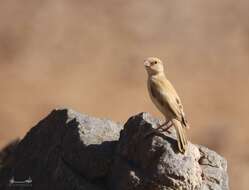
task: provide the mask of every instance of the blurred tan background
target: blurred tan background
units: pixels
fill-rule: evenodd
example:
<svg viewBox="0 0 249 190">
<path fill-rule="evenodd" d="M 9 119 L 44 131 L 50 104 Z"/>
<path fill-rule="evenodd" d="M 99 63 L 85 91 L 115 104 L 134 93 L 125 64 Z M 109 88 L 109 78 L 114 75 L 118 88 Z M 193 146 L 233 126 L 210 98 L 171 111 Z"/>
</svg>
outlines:
<svg viewBox="0 0 249 190">
<path fill-rule="evenodd" d="M 218 1 L 212 0 L 200 1 L 196 0 L 184 1 L 168 0 L 148 1 L 122 1 L 112 0 L 106 1 L 68 0 L 28 0 L 24 1 L 14 0 L 0 0 L 0 7 L 0 148 L 16 137 L 21 137 L 34 125 L 54 108 L 60 106 L 70 107 L 80 112 L 124 122 L 132 115 L 144 111 L 149 112 L 158 117 L 162 117 L 149 100 L 146 85 L 146 75 L 143 65 L 143 60 L 149 56 L 158 56 L 163 60 L 166 66 L 166 73 L 177 89 L 184 104 L 185 111 L 192 126 L 188 133 L 192 142 L 205 145 L 221 154 L 228 159 L 231 189 L 247 190 L 249 185 L 249 126 L 249 99 L 249 2 L 245 0 L 222 0 Z"/>
</svg>

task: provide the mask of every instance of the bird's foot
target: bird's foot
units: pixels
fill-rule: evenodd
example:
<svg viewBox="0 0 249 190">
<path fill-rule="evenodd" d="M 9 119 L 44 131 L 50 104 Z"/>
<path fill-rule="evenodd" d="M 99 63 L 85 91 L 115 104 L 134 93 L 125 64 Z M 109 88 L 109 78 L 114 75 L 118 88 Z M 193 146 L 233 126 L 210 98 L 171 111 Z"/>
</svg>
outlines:
<svg viewBox="0 0 249 190">
<path fill-rule="evenodd" d="M 152 129 L 144 135 L 144 139 L 145 138 L 151 135 L 160 135 L 163 133 L 158 130 L 153 128 L 154 129 Z"/>
<path fill-rule="evenodd" d="M 164 132 L 164 131 L 170 134 L 172 133 L 169 129 L 173 126 L 170 122 L 170 125 L 166 125 L 166 128 L 162 128 L 162 132 Z"/>
<path fill-rule="evenodd" d="M 162 124 L 157 124 L 157 126 L 156 130 L 162 133 L 162 132 L 166 132 L 170 134 L 171 134 L 171 130 L 170 132 L 169 130 L 172 125 L 169 121 L 167 122 L 166 122 Z M 166 128 L 163 127 L 167 126 L 166 127 Z"/>
<path fill-rule="evenodd" d="M 157 128 L 154 128 L 143 136 L 146 137 L 150 135 L 155 134 L 156 136 L 156 134 L 160 135 L 164 132 L 166 131 L 167 133 L 171 134 L 171 130 L 170 132 L 169 129 L 171 126 L 172 125 L 168 126 L 167 125 L 169 123 L 164 122 L 166 123 L 161 124 L 157 124 Z M 167 127 L 166 128 L 162 128 L 166 125 Z"/>
</svg>

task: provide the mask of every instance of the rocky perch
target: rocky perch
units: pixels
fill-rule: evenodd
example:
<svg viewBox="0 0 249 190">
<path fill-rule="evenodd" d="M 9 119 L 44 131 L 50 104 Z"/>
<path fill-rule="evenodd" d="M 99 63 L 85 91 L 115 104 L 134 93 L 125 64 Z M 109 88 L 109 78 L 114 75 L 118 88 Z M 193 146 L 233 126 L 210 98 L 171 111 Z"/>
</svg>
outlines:
<svg viewBox="0 0 249 190">
<path fill-rule="evenodd" d="M 228 184 L 227 163 L 225 159 L 216 153 L 202 146 L 193 144 L 189 142 L 187 150 L 184 155 L 177 151 L 177 143 L 175 137 L 174 128 L 171 134 L 155 134 L 145 137 L 145 134 L 152 130 L 157 125 L 158 121 L 147 113 L 142 113 L 134 116 L 129 119 L 124 126 L 109 120 L 100 119 L 80 114 L 72 110 L 66 109 L 52 111 L 49 115 L 30 130 L 20 142 L 15 142 L 6 147 L 0 154 L 1 167 L 0 170 L 0 190 L 12 189 L 59 190 L 66 190 L 70 189 L 77 190 L 229 190 Z"/>
</svg>

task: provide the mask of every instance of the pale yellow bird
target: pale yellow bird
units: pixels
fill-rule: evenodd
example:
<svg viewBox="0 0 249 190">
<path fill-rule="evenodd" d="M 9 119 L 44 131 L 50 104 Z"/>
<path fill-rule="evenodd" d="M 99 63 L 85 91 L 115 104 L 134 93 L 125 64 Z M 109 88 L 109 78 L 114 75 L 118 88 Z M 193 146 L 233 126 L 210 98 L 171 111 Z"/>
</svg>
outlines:
<svg viewBox="0 0 249 190">
<path fill-rule="evenodd" d="M 187 147 L 187 139 L 183 128 L 189 128 L 186 119 L 181 101 L 176 91 L 171 83 L 167 79 L 164 72 L 164 67 L 162 62 L 160 59 L 153 57 L 149 57 L 144 61 L 144 65 L 148 74 L 148 79 L 147 84 L 149 93 L 152 101 L 164 116 L 167 122 L 157 128 L 158 129 L 162 128 L 166 124 L 167 128 L 163 130 L 167 130 L 173 125 L 175 128 L 178 139 L 178 147 L 180 152 L 184 153 Z M 169 122 L 172 124 L 168 126 Z"/>
</svg>

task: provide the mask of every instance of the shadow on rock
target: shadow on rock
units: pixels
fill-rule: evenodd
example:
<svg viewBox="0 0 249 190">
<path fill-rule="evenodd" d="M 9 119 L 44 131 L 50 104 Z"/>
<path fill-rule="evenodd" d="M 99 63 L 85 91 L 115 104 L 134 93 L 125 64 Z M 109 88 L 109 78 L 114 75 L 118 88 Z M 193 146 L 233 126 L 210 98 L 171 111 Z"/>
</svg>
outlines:
<svg viewBox="0 0 249 190">
<path fill-rule="evenodd" d="M 189 142 L 186 153 L 182 154 L 177 151 L 177 144 L 174 132 L 172 128 L 171 134 L 153 134 L 145 138 L 145 134 L 152 131 L 158 123 L 158 120 L 152 117 L 147 113 L 142 113 L 132 117 L 128 120 L 124 126 L 105 119 L 100 119 L 81 114 L 69 109 L 55 110 L 31 129 L 21 141 L 17 141 L 6 147 L 0 154 L 1 167 L 0 170 L 0 190 L 14 189 L 30 189 L 41 190 L 45 189 L 58 190 L 68 189 L 83 190 L 156 190 L 166 189 L 173 190 L 175 189 L 227 190 L 228 186 L 227 165 L 226 160 L 213 151 L 198 145 L 194 145 Z M 25 188 L 16 182 L 24 182 Z M 29 182 L 28 187 L 26 182 Z"/>
</svg>

